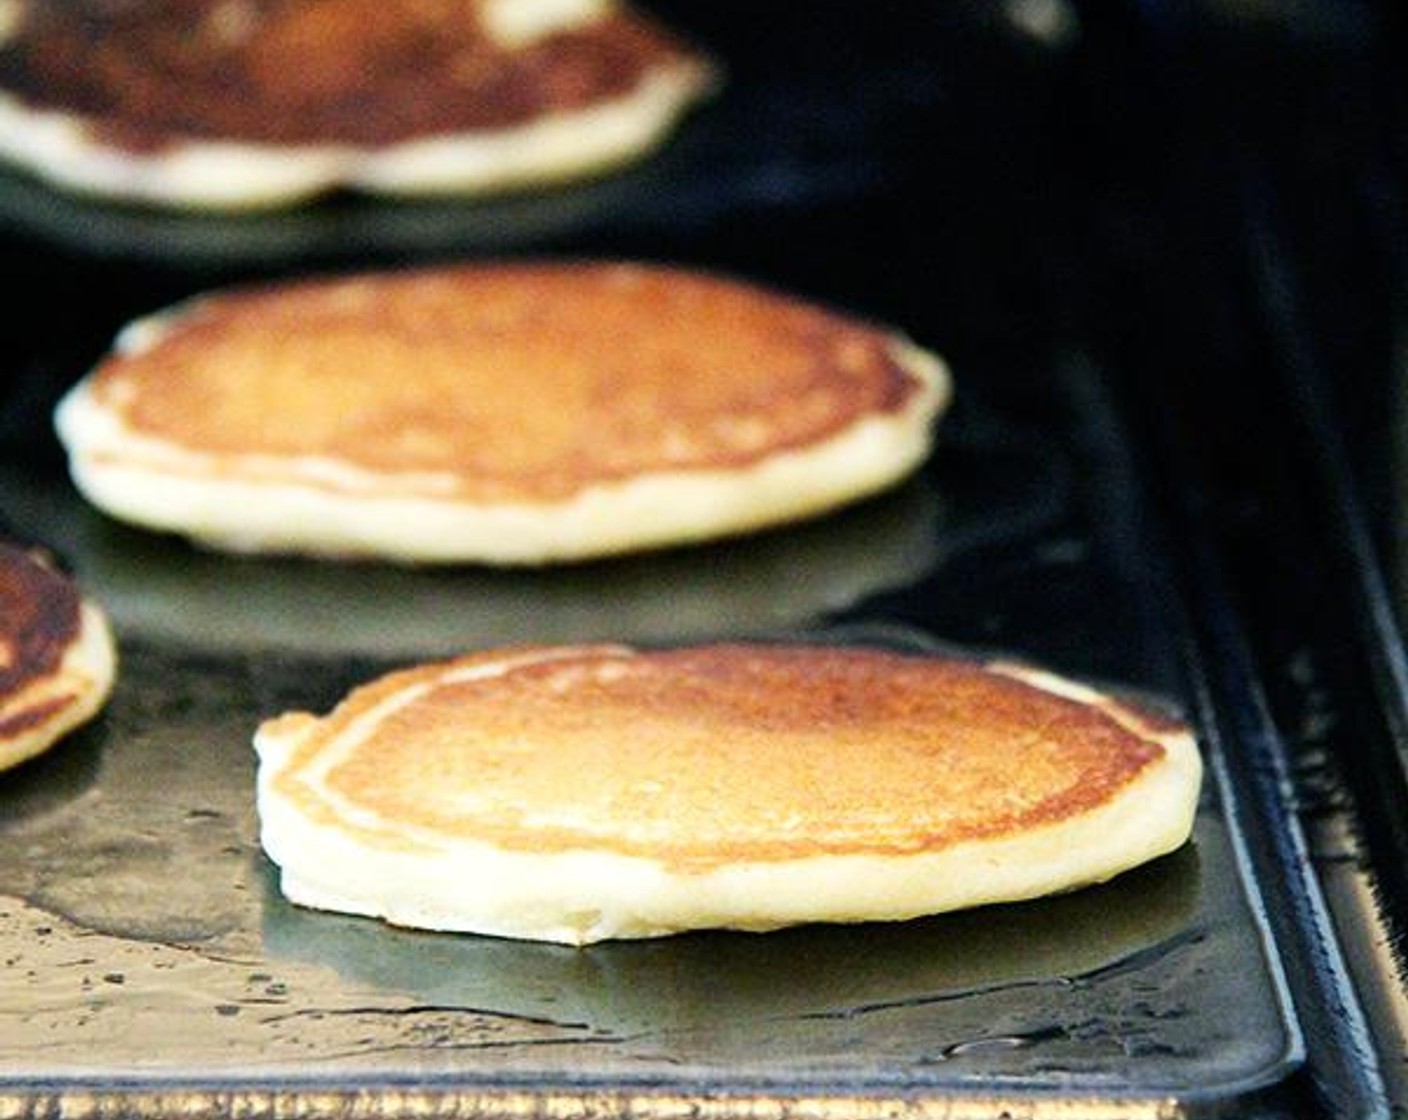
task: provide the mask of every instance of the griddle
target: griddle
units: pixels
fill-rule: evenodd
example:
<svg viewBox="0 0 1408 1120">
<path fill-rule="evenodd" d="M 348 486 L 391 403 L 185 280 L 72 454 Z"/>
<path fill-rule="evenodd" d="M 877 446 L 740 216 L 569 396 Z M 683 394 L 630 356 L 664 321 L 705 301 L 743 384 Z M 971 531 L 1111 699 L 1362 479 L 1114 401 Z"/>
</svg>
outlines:
<svg viewBox="0 0 1408 1120">
<path fill-rule="evenodd" d="M 1343 566 L 1312 510 L 1357 516 L 1358 480 L 1307 453 L 1313 486 L 1242 471 L 1243 421 L 1283 382 L 1312 388 L 1282 395 L 1274 430 L 1289 448 L 1334 446 L 1305 427 L 1316 376 L 1237 344 L 1282 309 L 1271 335 L 1288 338 L 1300 312 L 1260 300 L 1293 252 L 1276 234 L 1278 169 L 1224 133 L 1206 150 L 1187 145 L 1207 107 L 1183 85 L 1188 29 L 1167 12 L 975 3 L 655 6 L 727 61 L 730 84 L 655 161 L 613 178 L 535 197 L 400 205 L 340 197 L 296 213 L 250 218 L 176 217 L 60 197 L 14 173 L 0 176 L 0 253 L 23 281 L 0 331 L 7 377 L 0 394 L 0 520 L 8 537 L 49 547 L 111 610 L 121 647 L 122 675 L 105 716 L 0 783 L 0 1111 L 7 1115 L 664 1116 L 1387 1116 L 1401 1091 L 1391 1019 L 1397 980 L 1360 950 L 1394 931 L 1393 846 L 1365 792 L 1400 778 L 1370 762 L 1342 775 L 1333 734 L 1295 735 L 1292 715 L 1338 713 L 1358 695 L 1315 673 L 1342 636 L 1275 608 L 1304 588 L 1270 561 L 1294 541 L 1324 587 L 1373 596 L 1376 552 Z M 708 933 L 580 949 L 407 931 L 287 905 L 258 846 L 250 733 L 258 720 L 291 707 L 326 709 L 353 683 L 420 658 L 504 642 L 620 638 L 660 645 L 720 637 L 794 639 L 1017 656 L 1165 707 L 1193 722 L 1210 767 L 1192 845 L 1112 883 L 1062 897 L 893 925 L 809 927 L 767 935 Z M 522 255 L 630 257 L 720 268 L 899 325 L 952 361 L 959 395 L 931 462 L 899 490 L 820 521 L 712 545 L 546 571 L 502 572 L 218 556 L 107 520 L 77 498 L 48 421 L 53 404 L 129 318 L 217 285 L 364 267 Z M 1396 619 L 1352 639 L 1376 665 L 1392 665 Z M 1385 722 L 1403 700 L 1390 689 L 1365 701 Z M 1358 741 L 1372 759 L 1392 737 L 1375 726 Z M 1228 258 L 1267 265 L 1241 275 L 1221 268 Z"/>
</svg>

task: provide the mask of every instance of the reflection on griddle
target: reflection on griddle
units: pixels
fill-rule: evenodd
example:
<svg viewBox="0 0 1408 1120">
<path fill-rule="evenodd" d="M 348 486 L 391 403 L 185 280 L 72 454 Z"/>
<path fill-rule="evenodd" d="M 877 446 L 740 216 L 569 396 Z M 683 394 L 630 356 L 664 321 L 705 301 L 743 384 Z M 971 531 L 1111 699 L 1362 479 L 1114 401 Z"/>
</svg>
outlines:
<svg viewBox="0 0 1408 1120">
<path fill-rule="evenodd" d="M 3 778 L 4 800 L 3 816 L 7 828 L 25 828 L 38 827 L 53 819 L 61 819 L 92 794 L 99 778 L 102 742 L 106 737 L 106 726 L 99 722 L 68 734 L 57 744 L 36 757 L 5 773 Z"/>
<path fill-rule="evenodd" d="M 825 1023 L 942 1003 L 976 993 L 1069 980 L 1108 969 L 1187 933 L 1198 906 L 1201 880 L 1197 847 L 1192 845 L 1105 885 L 1035 902 L 991 907 L 907 922 L 838 926 L 814 925 L 764 934 L 694 933 L 649 941 L 604 943 L 584 949 L 492 938 L 394 929 L 374 920 L 306 910 L 284 902 L 271 878 L 265 896 L 264 947 L 267 957 L 332 966 L 345 982 L 445 1007 L 471 1007 L 524 1016 L 551 1014 L 555 1020 L 579 1020 L 619 1034 L 724 1029 L 731 1022 L 748 1031 L 777 1018 Z"/>
<path fill-rule="evenodd" d="M 136 206 L 90 200 L 60 192 L 12 170 L 0 170 L 0 227 L 89 255 L 133 258 L 193 268 L 290 263 L 313 257 L 458 250 L 500 251 L 585 227 L 623 205 L 623 196 L 641 189 L 631 175 L 544 193 L 467 204 L 462 201 L 393 202 L 350 198 L 273 214 L 174 214 Z"/>
<path fill-rule="evenodd" d="M 36 478 L 0 465 L 0 489 L 12 500 L 7 512 L 15 532 L 56 552 L 110 613 L 119 637 L 176 643 L 186 649 L 214 652 L 270 651 L 389 658 L 439 655 L 496 644 L 610 639 L 648 643 L 696 640 L 811 627 L 884 591 L 904 588 L 957 556 L 1025 532 L 1056 514 L 1050 472 L 1036 455 L 986 456 L 999 462 L 959 505 L 948 497 L 939 480 L 968 453 L 947 449 L 934 466 L 895 491 L 823 518 L 751 536 L 646 555 L 543 570 L 492 570 L 475 567 L 419 568 L 287 558 L 236 557 L 197 550 L 180 539 L 126 527 L 90 509 L 64 480 Z"/>
<path fill-rule="evenodd" d="M 421 569 L 384 565 L 232 557 L 199 551 L 173 538 L 126 528 L 80 507 L 56 546 L 109 611 L 120 634 L 210 650 L 273 649 L 381 656 L 431 655 L 505 642 L 566 641 L 609 637 L 640 641 L 674 640 L 801 624 L 916 577 L 937 561 L 941 547 L 942 499 L 928 482 L 918 480 L 894 494 L 818 522 L 704 547 L 545 571 L 497 571 L 475 568 Z"/>
</svg>

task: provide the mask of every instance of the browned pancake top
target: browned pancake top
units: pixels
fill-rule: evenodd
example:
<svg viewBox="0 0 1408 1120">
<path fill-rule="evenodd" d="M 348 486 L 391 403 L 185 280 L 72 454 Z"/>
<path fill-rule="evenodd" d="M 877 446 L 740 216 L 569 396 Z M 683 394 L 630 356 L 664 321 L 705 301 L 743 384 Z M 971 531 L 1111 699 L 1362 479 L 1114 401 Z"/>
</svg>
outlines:
<svg viewBox="0 0 1408 1120">
<path fill-rule="evenodd" d="M 215 470 L 232 469 L 220 459 L 241 454 L 326 457 L 373 472 L 435 474 L 459 496 L 490 501 L 562 499 L 591 484 L 666 470 L 747 467 L 776 453 L 820 442 L 866 416 L 899 410 L 920 385 L 895 359 L 891 336 L 873 327 L 755 287 L 681 271 L 627 264 L 483 266 L 371 276 L 220 296 L 203 301 L 152 349 L 130 356 L 114 355 L 99 369 L 94 390 L 138 431 L 202 452 Z"/>
<path fill-rule="evenodd" d="M 79 592 L 73 582 L 21 549 L 0 544 L 0 707 L 25 690 L 27 686 L 55 674 L 67 649 L 76 640 L 81 624 Z M 18 734 L 68 702 L 70 697 L 56 697 L 40 706 L 32 707 L 0 719 L 0 735 Z"/>
<path fill-rule="evenodd" d="M 279 144 L 347 143 L 371 147 L 434 134 L 497 129 L 522 124 L 554 111 L 576 109 L 631 92 L 649 71 L 685 60 L 686 50 L 661 30 L 634 16 L 618 15 L 511 50 L 497 45 L 481 27 L 477 6 L 464 0 L 153 0 L 119 4 L 109 0 L 28 0 L 18 31 L 0 50 L 0 86 L 33 105 L 85 115 L 112 142 L 135 149 L 155 148 L 181 138 L 226 139 Z"/>
<path fill-rule="evenodd" d="M 702 870 L 729 863 L 854 854 L 895 855 L 939 849 L 967 840 L 1017 835 L 1098 808 L 1165 753 L 1136 715 L 1125 709 L 1080 704 L 964 661 L 846 648 L 724 645 L 639 654 L 613 646 L 568 649 L 484 679 L 446 682 L 447 669 L 466 671 L 514 653 L 478 656 L 406 671 L 356 691 L 301 744 L 279 779 L 279 788 L 313 817 L 331 822 L 327 801 L 303 779 L 314 760 L 349 727 L 357 746 L 332 765 L 324 791 L 340 802 L 373 811 L 384 823 L 379 842 L 401 844 L 413 829 L 538 853 L 586 849 L 655 859 L 683 869 Z M 433 685 L 410 703 L 380 710 L 370 734 L 353 721 L 426 681 Z M 314 727 L 296 714 L 283 730 Z"/>
</svg>

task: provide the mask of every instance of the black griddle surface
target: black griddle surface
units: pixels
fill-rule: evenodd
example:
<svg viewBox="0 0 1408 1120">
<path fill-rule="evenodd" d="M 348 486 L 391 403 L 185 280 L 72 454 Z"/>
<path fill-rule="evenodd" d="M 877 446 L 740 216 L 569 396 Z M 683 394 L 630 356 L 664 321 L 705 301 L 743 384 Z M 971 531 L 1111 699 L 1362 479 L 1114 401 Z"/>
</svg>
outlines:
<svg viewBox="0 0 1408 1120">
<path fill-rule="evenodd" d="M 348 687 L 428 646 L 475 647 L 484 619 L 511 617 L 485 573 L 323 568 L 301 561 L 252 561 L 197 554 L 175 539 L 144 539 L 141 591 L 113 597 L 124 647 L 122 683 L 104 720 L 8 781 L 0 891 L 9 896 L 1 945 L 19 1013 L 0 1037 L 0 1059 L 20 1081 L 197 1077 L 215 1079 L 467 1082 L 853 1090 L 1005 1088 L 1089 1093 L 1233 1095 L 1277 1079 L 1300 1055 L 1253 899 L 1247 897 L 1217 778 L 1210 780 L 1194 845 L 1129 877 L 1070 897 L 892 926 L 805 929 L 772 935 L 704 934 L 582 950 L 394 930 L 372 921 L 302 911 L 282 901 L 257 842 L 250 731 L 259 720 L 291 707 L 328 708 Z M 822 595 L 775 636 L 923 648 L 967 620 L 996 649 L 1086 674 L 1115 669 L 1111 682 L 1191 712 L 1182 665 L 1163 648 L 1168 619 L 1140 618 L 1146 577 L 1113 566 L 1094 526 L 1123 512 L 1085 508 L 1071 449 L 1038 440 L 1041 455 L 1007 505 L 993 498 L 1008 451 L 993 430 L 966 437 L 961 416 L 922 480 L 936 500 L 913 505 L 904 492 L 836 519 L 880 517 L 890 502 L 931 540 L 918 573 L 833 611 Z M 758 630 L 770 616 L 722 594 L 705 621 L 684 613 L 666 625 L 668 601 L 709 602 L 719 566 L 793 543 L 800 558 L 825 522 L 747 541 L 510 580 L 507 601 L 523 613 L 516 632 L 499 621 L 493 640 L 618 638 L 619 578 L 658 566 L 670 574 L 645 636 L 655 643 Z M 152 621 L 181 611 L 225 570 L 240 577 L 239 605 L 262 611 L 257 579 L 317 579 L 332 630 L 349 636 L 345 652 L 328 636 L 265 643 L 250 623 L 218 625 L 240 607 L 202 605 L 186 634 Z M 98 589 L 111 542 L 92 552 L 81 534 L 62 555 Z M 22 503 L 82 524 L 84 513 L 53 479 L 47 497 Z M 462 629 L 424 634 L 422 599 L 456 608 Z M 921 628 L 901 609 L 906 601 L 955 624 Z M 539 611 L 523 580 L 571 598 L 572 610 L 548 592 Z M 415 584 L 418 595 L 382 594 L 376 585 Z M 888 571 L 863 552 L 858 568 Z"/>
</svg>

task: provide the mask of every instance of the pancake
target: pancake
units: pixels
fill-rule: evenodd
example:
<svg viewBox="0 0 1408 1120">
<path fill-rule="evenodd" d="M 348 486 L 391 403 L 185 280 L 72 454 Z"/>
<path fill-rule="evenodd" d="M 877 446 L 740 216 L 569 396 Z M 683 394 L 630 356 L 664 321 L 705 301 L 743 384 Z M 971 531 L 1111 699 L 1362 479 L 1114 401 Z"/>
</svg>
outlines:
<svg viewBox="0 0 1408 1120">
<path fill-rule="evenodd" d="M 931 421 L 948 401 L 948 375 L 941 362 L 896 333 L 755 286 L 681 270 L 621 263 L 464 266 L 316 281 L 210 296 L 127 328 L 110 356 L 63 400 L 56 418 L 75 482 L 89 500 L 115 517 L 231 550 L 387 557 L 405 561 L 527 564 L 579 559 L 717 537 L 817 514 L 886 488 L 911 472 L 929 452 Z"/>
<path fill-rule="evenodd" d="M 485 652 L 396 672 L 355 690 L 325 718 L 294 712 L 262 724 L 255 737 L 262 844 L 281 871 L 281 890 L 295 904 L 379 917 L 400 925 L 578 944 L 716 927 L 763 931 L 797 923 L 901 919 L 982 904 L 1025 899 L 1101 881 L 1179 847 L 1189 838 L 1200 786 L 1201 760 L 1188 729 L 1047 673 L 1012 666 L 844 647 L 736 644 L 647 652 L 611 645 L 531 647 Z"/>
<path fill-rule="evenodd" d="M 156 0 L 119 5 L 104 0 L 0 0 L 0 155 L 63 187 L 112 198 L 179 207 L 225 209 L 282 206 L 341 185 L 386 194 L 479 193 L 555 182 L 604 170 L 642 156 L 664 139 L 682 113 L 714 84 L 711 67 L 701 56 L 647 20 L 610 0 Z"/>
<path fill-rule="evenodd" d="M 48 564 L 40 555 L 0 543 L 0 769 L 8 769 L 43 752 L 71 730 L 92 718 L 105 701 L 114 680 L 115 660 L 112 640 L 104 615 L 96 605 L 84 599 L 73 582 Z"/>
</svg>

